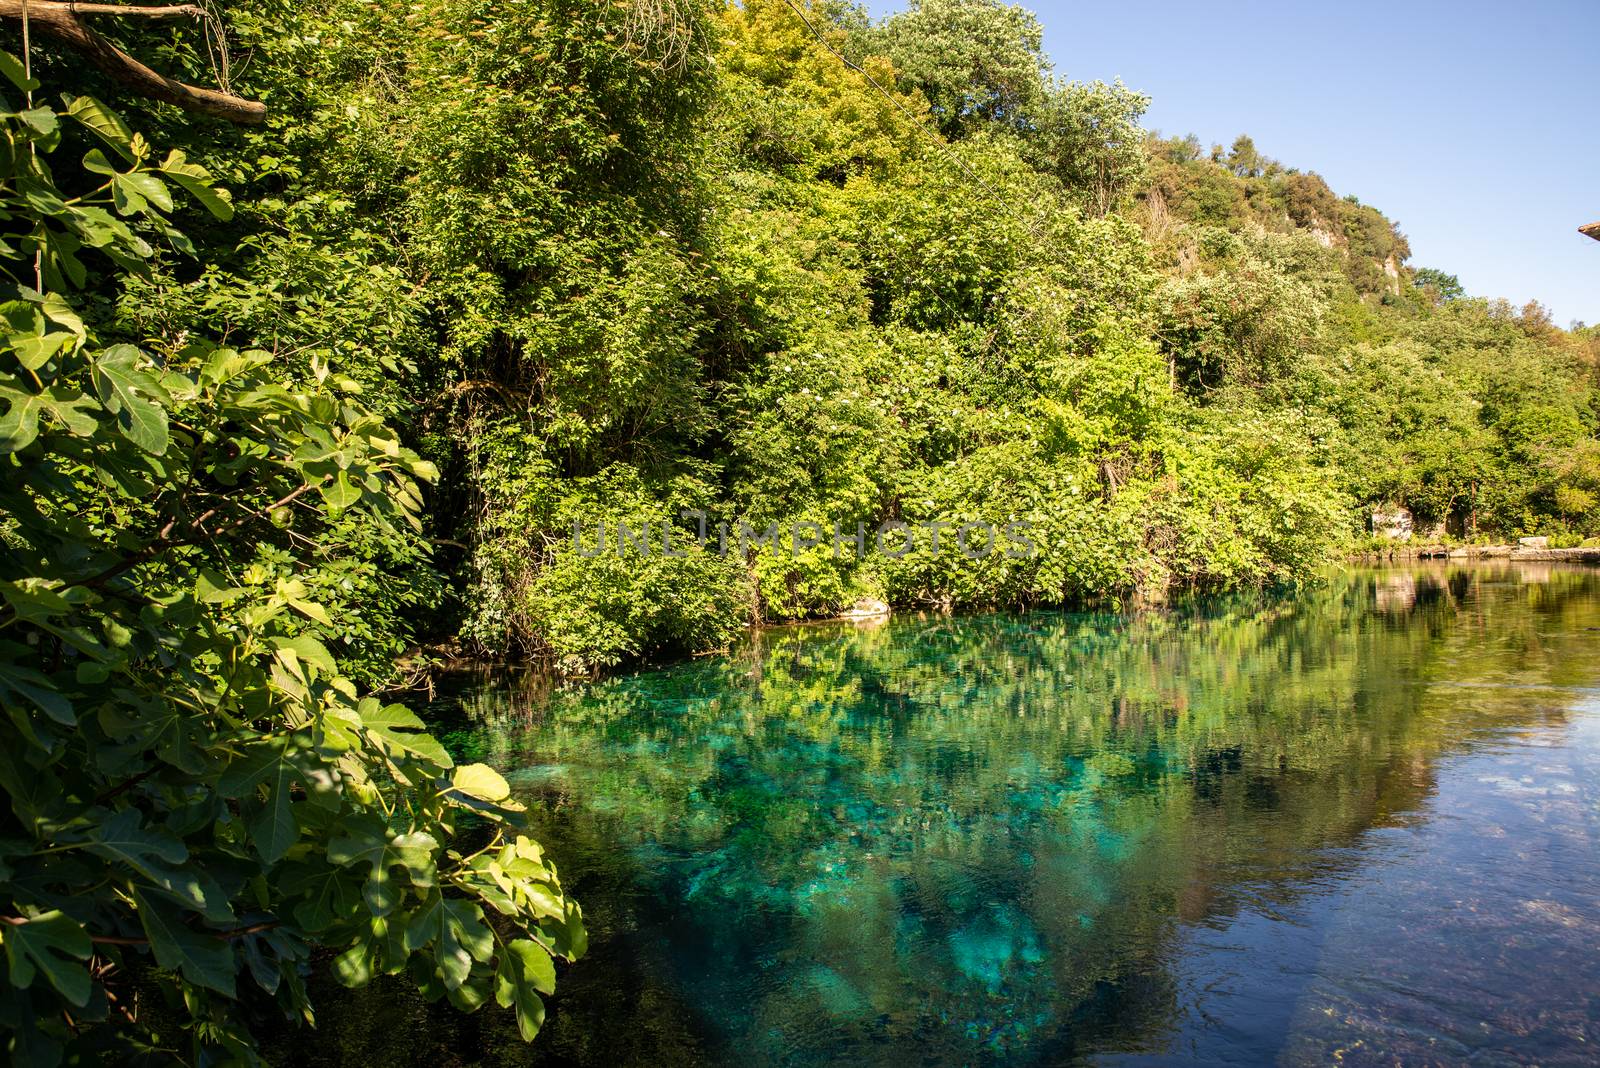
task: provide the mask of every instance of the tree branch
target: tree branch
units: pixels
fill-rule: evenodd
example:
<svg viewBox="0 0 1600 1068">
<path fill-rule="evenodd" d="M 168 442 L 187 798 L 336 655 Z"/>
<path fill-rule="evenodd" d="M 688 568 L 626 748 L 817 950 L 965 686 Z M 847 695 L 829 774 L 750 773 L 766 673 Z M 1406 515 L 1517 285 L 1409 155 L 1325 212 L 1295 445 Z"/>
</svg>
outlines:
<svg viewBox="0 0 1600 1068">
<path fill-rule="evenodd" d="M 128 4 L 100 3 L 65 3 L 58 5 L 70 8 L 71 13 L 76 15 L 103 14 L 164 18 L 185 16 L 202 17 L 205 13 L 203 9 L 193 4 L 184 4 L 157 6 L 140 6 Z M 40 5 L 30 1 L 30 19 Z"/>
<path fill-rule="evenodd" d="M 203 531 L 203 524 L 218 514 L 221 506 L 214 507 L 188 523 L 183 537 L 173 538 L 173 532 L 177 524 L 177 516 L 173 517 L 144 549 L 90 577 L 68 583 L 67 587 L 76 586 L 96 588 L 140 564 L 156 558 L 168 550 L 194 544 L 206 538 L 216 538 L 235 531 L 249 522 L 267 516 L 276 508 L 288 505 L 307 492 L 317 488 L 325 479 L 325 475 L 312 482 L 306 483 L 275 501 L 257 510 L 236 518 L 214 532 Z"/>
<path fill-rule="evenodd" d="M 156 72 L 89 29 L 77 16 L 81 14 L 103 14 L 162 18 L 204 14 L 197 6 L 185 4 L 154 7 L 142 7 L 100 3 L 78 4 L 49 0 L 0 0 L 0 17 L 22 19 L 25 9 L 31 27 L 78 53 L 112 79 L 141 95 L 175 105 L 185 110 L 244 124 L 256 124 L 265 120 L 266 105 L 217 90 L 191 86 Z"/>
</svg>

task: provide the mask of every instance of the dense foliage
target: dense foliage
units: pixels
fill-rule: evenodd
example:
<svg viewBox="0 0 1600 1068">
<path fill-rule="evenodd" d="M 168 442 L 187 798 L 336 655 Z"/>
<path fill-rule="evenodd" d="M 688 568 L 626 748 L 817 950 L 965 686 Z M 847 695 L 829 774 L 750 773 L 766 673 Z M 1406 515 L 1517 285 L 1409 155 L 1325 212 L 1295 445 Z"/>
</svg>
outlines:
<svg viewBox="0 0 1600 1068">
<path fill-rule="evenodd" d="M 274 109 L 264 131 L 242 131 L 151 112 L 162 134 L 237 190 L 239 217 L 189 228 L 210 255 L 203 273 L 172 263 L 116 295 L 118 324 L 138 336 L 206 333 L 263 338 L 339 369 L 442 475 L 425 508 L 425 534 L 361 535 L 322 595 L 360 637 L 349 670 L 372 683 L 414 638 L 453 639 L 483 653 L 548 656 L 568 671 L 587 671 L 663 649 L 716 649 L 751 621 L 831 614 L 863 597 L 931 606 L 1050 604 L 1088 597 L 1160 597 L 1171 586 L 1292 580 L 1361 536 L 1373 507 L 1406 505 L 1425 531 L 1484 537 L 1540 532 L 1575 541 L 1600 523 L 1590 339 L 1553 328 L 1542 312 L 1465 298 L 1450 274 L 1409 268 L 1406 238 L 1379 212 L 1265 156 L 1247 136 L 1226 149 L 1140 130 L 1146 98 L 1120 85 L 1066 81 L 1048 67 L 1034 15 L 993 0 L 926 0 L 876 23 L 847 2 L 622 0 L 597 8 L 564 0 L 408 4 L 330 0 L 294 8 L 275 2 L 230 16 L 236 47 L 252 57 L 237 85 Z M 972 561 L 925 524 L 1024 524 L 1038 552 Z M 581 552 L 582 532 L 618 522 L 679 536 L 685 555 Z M 692 539 L 702 513 L 707 531 L 817 524 L 824 543 L 801 549 Z M 888 522 L 912 524 L 918 551 L 896 558 L 834 541 Z M 168 64 L 208 73 L 183 33 L 144 31 L 133 43 Z"/>
<path fill-rule="evenodd" d="M 552 954 L 573 958 L 584 948 L 581 920 L 536 843 L 521 832 L 522 809 L 499 774 L 481 764 L 458 766 L 407 707 L 364 695 L 333 651 L 360 650 L 367 635 L 329 609 L 352 564 L 419 523 L 420 488 L 435 472 L 362 402 L 359 384 L 318 357 L 232 346 L 198 333 L 130 342 L 72 291 L 143 271 L 158 247 L 194 249 L 170 221 L 178 191 L 226 222 L 234 209 L 207 171 L 176 150 L 163 155 L 92 97 L 75 97 L 66 108 L 0 106 L 0 262 L 16 298 L 0 304 L 0 466 L 0 697 L 7 715 L 0 725 L 0 931 L 8 977 L 0 992 L 0 1027 L 14 1063 L 40 1065 L 143 1054 L 194 1064 L 255 1059 L 246 1005 L 264 1000 L 310 1022 L 304 966 L 317 950 L 338 951 L 332 967 L 353 986 L 378 973 L 407 972 L 425 992 L 470 1010 L 494 994 L 532 1038 L 555 980 Z M 37 88 L 11 56 L 0 54 L 0 68 L 21 92 Z M 84 152 L 82 168 L 50 164 Z"/>
<path fill-rule="evenodd" d="M 115 101 L 151 144 L 85 97 L 65 109 L 6 106 L 4 463 L 0 687 L 10 719 L 0 774 L 12 802 L 0 840 L 14 1043 L 98 1042 L 126 1009 L 122 991 L 161 975 L 173 1004 L 133 1030 L 153 1048 L 245 1051 L 247 983 L 305 1013 L 300 976 L 313 947 L 337 947 L 343 976 L 409 968 L 426 989 L 469 1009 L 493 993 L 534 1031 L 556 956 L 582 948 L 578 918 L 490 772 L 453 766 L 412 714 L 370 695 L 396 683 L 396 656 L 426 641 L 590 672 L 658 651 L 718 649 L 752 621 L 834 614 L 862 598 L 940 608 L 1162 599 L 1172 588 L 1294 581 L 1361 538 L 1373 507 L 1406 505 L 1424 529 L 1478 537 L 1600 533 L 1595 330 L 1558 330 L 1542 310 L 1468 298 L 1451 274 L 1410 268 L 1406 239 L 1384 215 L 1237 140 L 1229 149 L 1143 131 L 1144 97 L 1123 85 L 1065 80 L 1048 68 L 1033 15 L 995 0 L 925 0 L 879 22 L 844 0 L 521 1 L 265 0 L 227 13 L 233 89 L 268 104 L 264 127 L 230 127 L 122 94 Z M 214 54 L 188 25 L 138 21 L 104 29 L 160 69 L 212 81 Z M 1025 532 L 1032 552 L 968 555 L 950 533 L 973 520 Z M 33 68 L 51 91 L 118 92 L 35 41 Z M 913 551 L 857 553 L 849 537 L 889 523 Z M 600 525 L 650 532 L 621 551 L 593 552 Z M 772 528 L 816 530 L 816 543 L 720 537 Z M 49 157 L 84 161 L 53 177 Z"/>
<path fill-rule="evenodd" d="M 1559 330 L 1543 307 L 1467 298 L 1458 279 L 1437 269 L 1405 267 L 1410 249 L 1399 230 L 1372 207 L 1335 196 L 1319 176 L 1288 169 L 1260 155 L 1247 137 L 1202 157 L 1194 138 L 1152 140 L 1152 179 L 1137 211 L 1166 268 L 1163 333 L 1178 376 L 1210 405 L 1247 411 L 1296 409 L 1329 421 L 1335 462 L 1330 473 L 1359 518 L 1369 507 L 1406 506 L 1426 536 L 1484 539 L 1543 533 L 1569 545 L 1600 531 L 1600 467 L 1595 466 L 1600 410 L 1593 329 Z"/>
<path fill-rule="evenodd" d="M 356 215 L 382 208 L 406 220 L 396 242 L 442 326 L 434 353 L 422 350 L 429 427 L 451 429 L 434 455 L 460 499 L 438 509 L 449 538 L 468 546 L 457 573 L 464 637 L 484 649 L 542 652 L 578 672 L 664 648 L 715 648 L 748 621 L 832 613 L 863 597 L 932 606 L 1036 604 L 1103 595 L 1159 596 L 1169 585 L 1293 579 L 1359 534 L 1371 507 L 1399 503 L 1456 534 L 1583 533 L 1591 520 L 1589 374 L 1581 348 L 1528 313 L 1462 298 L 1447 275 L 1409 273 L 1405 238 L 1379 213 L 1263 157 L 1247 137 L 1205 159 L 1191 141 L 1148 140 L 1137 124 L 1145 99 L 1120 86 L 1064 82 L 1048 71 L 1031 14 L 979 0 L 932 0 L 875 25 L 855 8 L 758 0 L 720 10 L 683 1 L 619 4 L 592 26 L 558 3 L 534 4 L 538 17 L 449 4 L 429 15 L 368 8 L 365 20 L 319 22 L 318 39 L 346 80 L 316 75 L 335 159 L 363 144 L 360 174 L 390 173 L 379 198 L 324 162 L 316 178 L 352 197 Z M 826 542 L 799 552 L 587 557 L 573 547 L 573 527 L 675 523 L 687 509 L 736 528 L 817 524 Z M 959 524 L 974 519 L 1029 526 L 1038 556 L 971 561 L 919 528 L 918 551 L 902 559 L 838 552 L 833 535 L 887 522 Z M 432 43 L 378 78 L 370 39 L 400 42 L 413 31 Z"/>
<path fill-rule="evenodd" d="M 1017 48 L 1002 72 L 979 56 L 967 65 L 1007 81 L 942 97 L 959 73 L 913 24 L 872 27 L 850 11 L 815 9 L 811 26 L 782 2 L 716 10 L 689 3 L 616 4 L 592 19 L 557 1 L 518 8 L 333 4 L 326 10 L 250 26 L 262 96 L 281 93 L 293 163 L 274 150 L 271 169 L 218 150 L 216 168 L 271 188 L 277 217 L 261 219 L 257 248 L 209 285 L 269 289 L 284 276 L 280 218 L 367 249 L 351 270 L 293 278 L 303 307 L 343 301 L 328 288 L 372 290 L 375 261 L 406 263 L 413 289 L 382 305 L 383 325 L 413 345 L 396 358 L 410 390 L 394 411 L 445 475 L 431 515 L 461 615 L 447 626 L 481 649 L 542 652 L 578 672 L 664 648 L 716 648 L 753 619 L 829 614 L 864 596 L 929 606 L 1049 603 L 1090 595 L 1159 594 L 1174 582 L 1234 582 L 1297 576 L 1343 534 L 1338 495 L 1324 474 L 1330 453 L 1299 412 L 1219 417 L 1175 385 L 1160 338 L 1164 277 L 1126 207 L 1146 168 L 1137 93 L 1046 78 L 1031 16 L 979 4 L 926 10 L 926 34 Z M 734 530 L 813 524 L 828 537 L 814 548 L 586 556 L 573 545 L 574 526 L 676 524 L 687 510 Z M 1026 525 L 1037 555 L 968 561 L 948 536 L 936 553 L 928 525 L 906 557 L 839 552 L 832 535 L 887 522 L 958 524 Z M 197 322 L 207 307 L 171 291 L 124 305 L 139 321 Z M 932 63 L 923 83 L 895 69 L 919 55 Z M 340 365 L 364 381 L 391 376 L 345 357 Z M 302 315 L 272 328 L 303 334 Z"/>
</svg>

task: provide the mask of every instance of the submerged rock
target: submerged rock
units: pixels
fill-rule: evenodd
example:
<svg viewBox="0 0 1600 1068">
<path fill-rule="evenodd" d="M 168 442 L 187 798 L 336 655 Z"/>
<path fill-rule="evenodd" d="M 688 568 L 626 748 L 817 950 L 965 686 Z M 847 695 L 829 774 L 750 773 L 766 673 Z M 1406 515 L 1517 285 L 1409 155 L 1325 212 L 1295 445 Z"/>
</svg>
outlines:
<svg viewBox="0 0 1600 1068">
<path fill-rule="evenodd" d="M 871 1008 L 868 1002 L 845 977 L 831 967 L 818 963 L 811 966 L 806 973 L 806 981 L 824 1008 L 835 1020 L 860 1018 Z"/>
<path fill-rule="evenodd" d="M 1027 917 L 1011 904 L 989 906 L 949 937 L 951 956 L 956 967 L 966 978 L 979 982 L 992 993 L 998 993 L 1005 982 L 1017 972 L 1042 962 L 1044 955 L 1036 931 Z"/>
</svg>

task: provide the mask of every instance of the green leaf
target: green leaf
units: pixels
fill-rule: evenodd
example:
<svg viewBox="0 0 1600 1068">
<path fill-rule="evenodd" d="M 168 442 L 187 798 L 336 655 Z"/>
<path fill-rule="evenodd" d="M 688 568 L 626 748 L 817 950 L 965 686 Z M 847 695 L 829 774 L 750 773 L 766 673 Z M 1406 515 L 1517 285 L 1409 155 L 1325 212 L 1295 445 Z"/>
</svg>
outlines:
<svg viewBox="0 0 1600 1068">
<path fill-rule="evenodd" d="M 163 211 L 171 211 L 174 205 L 170 192 L 164 183 L 152 173 L 141 171 L 135 171 L 121 176 L 120 181 L 136 190 L 140 196 Z"/>
<path fill-rule="evenodd" d="M 45 186 L 30 178 L 18 177 L 17 188 L 23 195 L 29 208 L 40 215 L 49 216 L 70 215 L 68 207 L 60 191 L 52 186 Z"/>
<path fill-rule="evenodd" d="M 188 852 L 182 841 L 164 829 L 144 826 L 139 810 L 126 808 L 106 817 L 90 831 L 85 848 L 96 855 L 124 863 L 175 900 L 213 920 L 224 921 L 232 918 L 232 911 L 226 896 L 211 875 L 204 870 L 187 867 Z"/>
<path fill-rule="evenodd" d="M 77 721 L 71 700 L 57 690 L 52 680 L 37 670 L 12 662 L 0 661 L 0 694 L 11 694 L 38 708 L 53 720 L 65 726 L 74 726 Z"/>
<path fill-rule="evenodd" d="M 273 636 L 270 643 L 281 652 L 292 654 L 297 659 L 313 665 L 326 676 L 331 677 L 337 674 L 337 667 L 332 655 L 322 643 L 310 635 L 300 635 L 292 637 Z"/>
<path fill-rule="evenodd" d="M 145 451 L 154 455 L 164 455 L 168 442 L 168 418 L 165 409 L 147 397 L 160 391 L 154 377 L 137 367 L 144 355 L 133 345 L 121 344 L 108 348 L 93 363 L 93 379 L 98 394 L 109 410 L 118 416 L 118 428 L 126 438 Z"/>
<path fill-rule="evenodd" d="M 63 793 L 60 780 L 49 771 L 31 767 L 20 758 L 22 746 L 10 748 L 0 747 L 0 787 L 19 823 L 29 831 L 38 831 L 42 822 L 51 818 L 60 807 Z"/>
<path fill-rule="evenodd" d="M 413 953 L 430 946 L 447 990 L 460 987 L 470 975 L 473 960 L 487 963 L 493 956 L 493 936 L 484 923 L 482 910 L 474 903 L 460 898 L 444 898 L 436 890 L 420 910 L 413 914 L 406 928 L 404 943 L 406 949 Z"/>
<path fill-rule="evenodd" d="M 553 960 L 543 948 L 530 940 L 516 940 L 503 947 L 497 961 L 495 998 L 502 1007 L 514 1007 L 521 1037 L 530 1042 L 536 1037 L 544 1020 L 544 1005 L 538 993 L 554 994 L 555 976 Z"/>
<path fill-rule="evenodd" d="M 158 882 L 165 879 L 167 866 L 182 864 L 188 857 L 187 851 L 181 840 L 164 831 L 144 827 L 138 809 L 124 808 L 102 820 L 90 833 L 88 849 L 99 856 L 125 862 L 137 871 Z"/>
<path fill-rule="evenodd" d="M 136 910 L 158 964 L 169 971 L 179 972 L 189 982 L 215 990 L 229 997 L 235 997 L 236 977 L 232 947 L 226 940 L 187 926 L 184 914 L 140 889 L 134 888 Z"/>
<path fill-rule="evenodd" d="M 299 837 L 299 827 L 292 805 L 292 791 L 288 779 L 284 778 L 270 783 L 268 797 L 261 811 L 250 825 L 252 844 L 264 862 L 270 864 L 277 863 Z"/>
<path fill-rule="evenodd" d="M 458 767 L 452 772 L 451 783 L 453 790 L 487 801 L 495 802 L 503 800 L 510 796 L 510 786 L 497 771 L 485 764 L 476 763 Z"/>
<path fill-rule="evenodd" d="M 17 113 L 19 118 L 37 133 L 46 136 L 56 133 L 59 127 L 57 115 L 53 109 L 46 107 L 27 109 Z"/>
<path fill-rule="evenodd" d="M 300 829 L 292 806 L 292 785 L 304 777 L 293 758 L 290 738 L 270 740 L 250 748 L 244 757 L 230 763 L 218 782 L 218 790 L 226 797 L 240 797 L 264 787 L 267 795 L 261 811 L 250 823 L 252 844 L 263 861 L 269 864 L 276 863 L 298 839 Z"/>
<path fill-rule="evenodd" d="M 339 470 L 331 481 L 324 481 L 319 487 L 319 491 L 331 510 L 341 511 L 358 503 L 362 495 L 362 490 L 351 482 L 347 471 Z"/>
<path fill-rule="evenodd" d="M 340 984 L 348 988 L 359 988 L 369 983 L 372 977 L 372 950 L 369 941 L 363 938 L 333 960 L 332 965 L 335 977 Z"/>
<path fill-rule="evenodd" d="M 31 577 L 20 582 L 0 581 L 0 596 L 15 612 L 20 619 L 36 622 L 66 614 L 73 610 L 73 605 L 59 592 L 46 584 L 46 580 Z"/>
<path fill-rule="evenodd" d="M 446 988 L 445 995 L 451 1006 L 464 1013 L 474 1012 L 490 999 L 492 991 L 493 974 L 488 968 L 475 967 L 467 980 L 459 986 Z"/>
<path fill-rule="evenodd" d="M 119 173 L 105 156 L 102 150 L 95 148 L 86 153 L 83 162 L 83 167 L 88 171 L 106 176 L 112 176 Z"/>
<path fill-rule="evenodd" d="M 450 768 L 453 763 L 447 752 L 440 743 L 425 731 L 425 725 L 405 706 L 396 704 L 380 707 L 377 702 L 369 698 L 362 701 L 358 709 L 363 725 L 370 734 L 378 738 L 391 753 L 408 753 L 440 768 Z"/>
<path fill-rule="evenodd" d="M 78 327 L 70 332 L 47 331 L 46 315 L 59 312 L 67 307 L 58 299 L 47 298 L 41 303 L 10 301 L 0 305 L 0 323 L 5 333 L 6 341 L 22 366 L 31 371 L 41 369 L 64 348 L 69 346 L 82 337 L 82 322 L 74 315 Z"/>
<path fill-rule="evenodd" d="M 280 580 L 275 592 L 285 605 L 294 609 L 301 614 L 325 626 L 332 626 L 332 621 L 323 607 L 307 598 L 305 585 L 299 580 Z"/>
<path fill-rule="evenodd" d="M 72 434 L 78 436 L 91 436 L 99 427 L 92 400 L 66 386 L 54 385 L 39 393 L 31 393 L 0 384 L 0 399 L 9 404 L 9 409 L 0 420 L 0 455 L 17 452 L 32 444 L 38 436 L 41 417 L 46 414 L 52 416 Z"/>
<path fill-rule="evenodd" d="M 72 334 L 64 332 L 52 332 L 47 334 L 27 336 L 12 336 L 10 343 L 19 363 L 29 370 L 37 370 L 43 367 L 61 351 L 75 340 Z"/>
<path fill-rule="evenodd" d="M 178 184 L 203 205 L 214 216 L 223 222 L 233 218 L 234 208 L 224 191 L 212 186 L 209 173 L 202 167 L 186 162 L 185 154 L 174 149 L 159 168 L 161 172 Z"/>
<path fill-rule="evenodd" d="M 400 901 L 403 891 L 393 880 L 390 869 L 397 867 L 404 869 L 412 887 L 430 888 L 435 885 L 434 857 L 439 845 L 433 837 L 423 832 L 390 836 L 381 821 L 374 820 L 353 829 L 351 833 L 329 842 L 327 852 L 328 860 L 338 865 L 369 864 L 369 873 L 362 894 L 375 915 L 386 916 Z"/>
<path fill-rule="evenodd" d="M 194 593 L 197 600 L 205 604 L 226 604 L 236 600 L 247 592 L 244 588 L 231 585 L 226 578 L 219 573 L 208 569 L 201 569 L 197 575 Z"/>
<path fill-rule="evenodd" d="M 149 205 L 135 187 L 126 180 L 126 176 L 118 174 L 112 177 L 111 188 L 114 206 L 119 214 L 125 216 L 148 212 Z"/>
<path fill-rule="evenodd" d="M 43 331 L 43 319 L 39 306 L 31 302 L 22 300 L 12 300 L 0 303 L 0 321 L 8 335 L 39 333 Z"/>
<path fill-rule="evenodd" d="M 106 681 L 110 675 L 110 669 L 108 665 L 95 661 L 85 660 L 79 662 L 74 671 L 74 679 L 81 684 L 95 685 Z"/>
<path fill-rule="evenodd" d="M 137 162 L 132 149 L 133 133 L 121 116 L 92 97 L 81 96 L 73 99 L 69 105 L 67 114 L 102 139 L 106 144 L 130 163 Z"/>
<path fill-rule="evenodd" d="M 292 908 L 294 919 L 309 932 L 321 932 L 347 922 L 366 911 L 357 879 L 343 869 L 318 859 L 310 863 L 289 866 L 281 881 L 282 891 L 292 899 L 299 899 Z"/>
<path fill-rule="evenodd" d="M 68 328 L 81 343 L 87 336 L 87 328 L 81 316 L 59 295 L 52 293 L 46 295 L 39 306 L 46 317 L 57 324 Z"/>
<path fill-rule="evenodd" d="M 75 962 L 88 959 L 94 950 L 90 937 L 78 923 L 59 911 L 49 911 L 22 923 L 0 929 L 8 961 L 10 982 L 17 990 L 31 986 L 37 972 L 42 972 L 53 987 L 72 1004 L 81 1007 L 87 1005 L 93 985 L 86 967 Z"/>
<path fill-rule="evenodd" d="M 35 90 L 40 87 L 40 82 L 36 79 L 28 77 L 23 64 L 17 57 L 8 51 L 0 49 L 0 71 L 16 88 L 25 92 Z"/>
<path fill-rule="evenodd" d="M 173 702 L 124 699 L 115 705 L 102 709 L 99 715 L 101 724 L 110 736 L 120 741 L 136 743 L 142 748 L 154 751 L 158 758 L 180 769 L 196 774 L 205 770 L 206 762 L 194 745 L 191 734 L 197 726 L 192 715 L 180 705 Z M 79 681 L 89 682 L 108 677 L 109 672 L 105 665 L 86 660 L 79 663 L 75 674 Z"/>
<path fill-rule="evenodd" d="M 507 947 L 520 962 L 524 976 L 543 994 L 554 995 L 556 987 L 556 976 L 553 958 L 543 948 L 529 940 L 516 940 Z"/>
</svg>

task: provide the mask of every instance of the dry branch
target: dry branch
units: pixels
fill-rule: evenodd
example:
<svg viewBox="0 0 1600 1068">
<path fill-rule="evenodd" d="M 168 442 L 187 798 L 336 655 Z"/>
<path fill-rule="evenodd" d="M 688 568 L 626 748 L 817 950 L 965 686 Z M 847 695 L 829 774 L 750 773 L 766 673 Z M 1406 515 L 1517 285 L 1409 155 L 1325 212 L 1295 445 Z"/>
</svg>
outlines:
<svg viewBox="0 0 1600 1068">
<path fill-rule="evenodd" d="M 262 122 L 266 114 L 266 105 L 214 89 L 191 86 L 153 70 L 89 29 L 79 16 L 104 15 L 153 18 L 202 17 L 205 12 L 196 5 L 186 4 L 144 7 L 103 3 L 74 4 L 55 0 L 0 0 L 0 17 L 22 20 L 25 10 L 32 29 L 70 48 L 111 78 L 139 95 L 176 105 L 185 110 L 248 125 Z"/>
<path fill-rule="evenodd" d="M 107 3 L 56 3 L 45 0 L 41 2 L 29 2 L 30 16 L 34 16 L 40 7 L 67 7 L 74 15 L 105 14 L 160 18 L 188 16 L 201 18 L 206 12 L 195 4 L 183 4 L 160 6 L 147 6 Z M 16 6 L 21 7 L 20 0 Z"/>
</svg>

